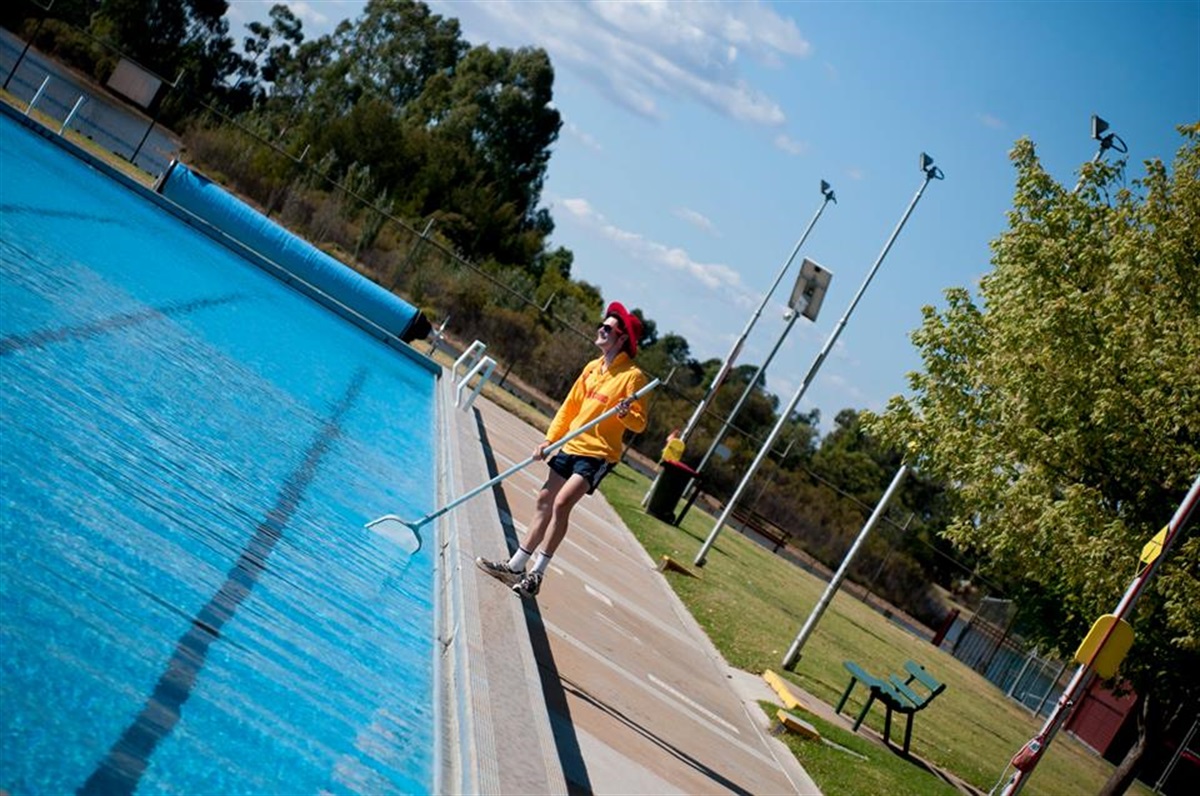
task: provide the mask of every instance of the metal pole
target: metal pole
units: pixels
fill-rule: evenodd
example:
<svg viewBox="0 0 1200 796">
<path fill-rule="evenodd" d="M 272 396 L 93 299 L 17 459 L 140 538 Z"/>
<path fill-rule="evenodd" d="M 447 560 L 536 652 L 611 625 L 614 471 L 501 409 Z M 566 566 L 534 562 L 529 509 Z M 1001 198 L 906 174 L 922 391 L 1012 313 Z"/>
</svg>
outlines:
<svg viewBox="0 0 1200 796">
<path fill-rule="evenodd" d="M 47 13 L 53 5 L 54 0 L 51 0 L 44 8 L 34 1 L 34 5 L 42 9 L 42 13 L 39 18 L 34 30 L 30 37 L 26 42 L 21 52 L 9 73 L 6 77 L 2 86 L 3 90 L 7 90 L 11 81 L 33 43 L 36 39 L 46 19 Z"/>
<path fill-rule="evenodd" d="M 771 362 L 800 315 L 799 311 L 792 311 L 792 315 L 787 322 L 783 331 L 765 360 L 759 367 L 750 382 L 745 388 L 738 401 L 727 418 L 723 422 L 720 428 L 696 469 L 697 474 L 702 473 L 708 462 L 727 434 L 729 429 L 753 391 L 761 375 Z M 692 503 L 688 503 L 675 520 L 674 525 L 680 525 Z M 689 494 L 689 490 L 696 487 L 696 479 L 692 478 L 684 488 L 684 494 Z"/>
<path fill-rule="evenodd" d="M 157 118 L 161 111 L 162 102 L 165 102 L 165 97 L 162 101 L 157 103 L 149 125 L 128 161 L 136 167 L 136 160 L 141 150 L 155 126 L 157 121 Z M 174 82 L 170 84 L 170 90 L 175 89 L 185 73 L 181 70 Z M 158 99 L 156 95 L 155 100 Z"/>
<path fill-rule="evenodd" d="M 707 554 L 722 529 L 727 522 L 738 500 L 770 450 L 793 411 L 846 325 L 848 319 L 859 302 L 897 237 L 919 201 L 930 181 L 935 178 L 942 179 L 941 172 L 923 152 L 921 158 L 924 177 L 922 183 L 844 314 L 812 364 L 800 387 L 780 414 L 779 419 L 740 483 L 728 501 L 723 512 L 699 551 L 694 561 L 695 566 L 704 566 Z"/>
<path fill-rule="evenodd" d="M 79 110 L 86 100 L 86 96 L 80 95 L 60 127 L 58 133 L 61 137 L 65 132 Z"/>
<path fill-rule="evenodd" d="M 24 113 L 28 117 L 36 104 L 42 96 L 51 78 L 51 77 L 48 73 L 27 106 Z"/>
<path fill-rule="evenodd" d="M 835 194 L 826 182 L 822 181 L 821 185 L 823 201 L 779 271 L 774 281 L 739 337 L 736 340 L 704 397 L 698 405 L 679 436 L 685 443 L 697 424 L 731 369 L 745 342 L 773 293 L 830 201 L 836 202 Z M 642 501 L 642 505 L 646 506 L 659 482 L 661 471 L 656 476 Z"/>
<path fill-rule="evenodd" d="M 1032 749 L 1033 757 L 1024 769 L 1016 771 L 1001 791 L 1001 796 L 1017 796 L 1036 768 L 1056 734 L 1066 722 L 1092 675 L 1091 659 L 1080 665 L 1039 732 L 1026 746 Z M 1113 613 L 1117 620 L 1121 620 L 1131 613 L 1139 597 L 1187 523 L 1200 495 L 1200 476 L 1198 476 L 1168 525 L 1161 551 L 1133 580 Z M 1096 648 L 1097 654 L 1103 647 L 1106 639 L 1102 639 Z"/>
<path fill-rule="evenodd" d="M 907 475 L 909 468 L 907 464 L 902 464 L 868 521 L 844 557 L 838 569 L 831 578 L 830 582 L 780 664 L 789 671 L 793 671 L 800 657 L 800 652 L 815 628 L 841 584 L 854 558 L 882 516 Z"/>
</svg>

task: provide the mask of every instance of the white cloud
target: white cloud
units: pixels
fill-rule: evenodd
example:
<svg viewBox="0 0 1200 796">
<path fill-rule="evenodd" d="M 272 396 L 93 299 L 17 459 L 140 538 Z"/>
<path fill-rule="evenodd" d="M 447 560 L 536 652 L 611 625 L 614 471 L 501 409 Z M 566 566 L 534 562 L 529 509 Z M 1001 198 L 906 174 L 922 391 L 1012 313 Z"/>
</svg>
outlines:
<svg viewBox="0 0 1200 796">
<path fill-rule="evenodd" d="M 729 266 L 717 263 L 701 263 L 693 260 L 686 250 L 647 239 L 638 233 L 622 229 L 614 225 L 593 207 L 585 198 L 567 198 L 558 202 L 574 220 L 607 239 L 635 260 L 665 267 L 683 273 L 708 289 L 728 293 L 745 294 L 739 273 Z"/>
<path fill-rule="evenodd" d="M 696 211 L 689 208 L 680 207 L 675 209 L 673 213 L 676 217 L 709 234 L 719 238 L 719 233 L 713 221 L 704 215 Z"/>
<path fill-rule="evenodd" d="M 835 373 L 828 373 L 825 377 L 829 384 L 836 388 L 836 392 L 841 395 L 845 396 L 845 402 L 849 405 L 860 406 L 868 400 L 867 396 L 857 385 L 841 374 Z"/>
<path fill-rule="evenodd" d="M 800 155 L 808 152 L 808 143 L 793 139 L 785 134 L 781 133 L 774 139 L 774 145 L 780 150 L 792 155 Z"/>
<path fill-rule="evenodd" d="M 313 4 L 306 2 L 294 2 L 289 4 L 293 14 L 303 22 L 313 26 L 325 26 L 331 19 L 327 16 Z"/>
<path fill-rule="evenodd" d="M 865 172 L 859 167 L 852 167 L 847 170 L 847 175 L 851 180 L 858 181 L 865 179 Z"/>
<path fill-rule="evenodd" d="M 360 0 L 280 0 L 301 22 L 305 40 L 312 40 L 329 33 L 343 20 L 357 18 L 362 12 L 364 3 Z M 269 9 L 277 3 L 272 0 L 229 0 L 226 15 L 230 23 L 230 34 L 239 42 L 246 34 L 245 25 L 254 20 L 269 23 Z"/>
<path fill-rule="evenodd" d="M 564 129 L 567 133 L 579 141 L 586 147 L 591 150 L 597 152 L 602 152 L 603 148 L 594 137 L 579 128 L 574 124 L 570 122 L 564 122 Z"/>
<path fill-rule="evenodd" d="M 740 64 L 747 59 L 769 68 L 780 68 L 787 59 L 808 57 L 812 49 L 792 21 L 763 2 L 621 2 L 602 0 L 584 3 L 492 1 L 476 3 L 431 2 L 438 13 L 460 18 L 466 38 L 474 43 L 489 42 L 496 46 L 534 45 L 547 49 L 557 67 L 572 70 L 618 104 L 639 115 L 656 119 L 664 117 L 663 102 L 681 99 L 697 101 L 732 119 L 768 127 L 781 127 L 787 119 L 779 103 L 745 79 Z"/>
<path fill-rule="evenodd" d="M 987 113 L 979 113 L 975 115 L 979 122 L 986 127 L 993 129 L 1002 129 L 1007 125 L 999 118 Z"/>
</svg>

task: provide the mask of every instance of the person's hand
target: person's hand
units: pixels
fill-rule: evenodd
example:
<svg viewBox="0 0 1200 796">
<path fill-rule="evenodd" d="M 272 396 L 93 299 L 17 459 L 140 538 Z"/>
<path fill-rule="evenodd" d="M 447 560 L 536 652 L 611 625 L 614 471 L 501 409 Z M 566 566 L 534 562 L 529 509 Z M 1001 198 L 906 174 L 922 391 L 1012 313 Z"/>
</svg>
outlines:
<svg viewBox="0 0 1200 796">
<path fill-rule="evenodd" d="M 532 455 L 535 460 L 540 461 L 544 460 L 546 455 L 546 449 L 550 443 L 543 441 L 538 444 L 535 448 Z"/>
<path fill-rule="evenodd" d="M 630 410 L 632 405 L 632 398 L 625 398 L 618 402 L 616 406 L 616 415 L 620 418 L 626 417 Z"/>
</svg>

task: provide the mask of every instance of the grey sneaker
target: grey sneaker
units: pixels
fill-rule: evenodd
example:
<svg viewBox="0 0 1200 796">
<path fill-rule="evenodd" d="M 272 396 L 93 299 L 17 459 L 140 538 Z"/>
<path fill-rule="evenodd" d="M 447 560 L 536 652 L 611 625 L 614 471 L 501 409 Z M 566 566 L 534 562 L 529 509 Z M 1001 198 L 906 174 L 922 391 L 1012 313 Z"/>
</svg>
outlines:
<svg viewBox="0 0 1200 796">
<path fill-rule="evenodd" d="M 522 577 L 512 588 L 515 593 L 524 598 L 533 598 L 538 594 L 542 580 L 542 574 L 538 572 L 530 572 Z"/>
<path fill-rule="evenodd" d="M 509 567 L 507 562 L 487 560 L 478 556 L 475 561 L 477 567 L 484 572 L 510 586 L 517 584 L 525 575 L 524 570 L 515 570 Z"/>
</svg>

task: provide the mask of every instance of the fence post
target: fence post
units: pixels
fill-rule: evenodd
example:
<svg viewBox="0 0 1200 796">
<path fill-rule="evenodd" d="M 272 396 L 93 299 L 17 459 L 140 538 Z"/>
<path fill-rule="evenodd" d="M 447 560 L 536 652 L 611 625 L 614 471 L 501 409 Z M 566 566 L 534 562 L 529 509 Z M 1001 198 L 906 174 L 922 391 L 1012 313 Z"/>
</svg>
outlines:
<svg viewBox="0 0 1200 796">
<path fill-rule="evenodd" d="M 62 136 L 79 110 L 86 100 L 86 96 L 81 94 L 60 127 L 58 134 Z"/>
<path fill-rule="evenodd" d="M 47 74 L 45 78 L 41 84 L 33 97 L 30 101 L 25 111 L 25 115 L 29 116 L 36 104 L 42 96 L 50 80 L 51 75 Z"/>
</svg>

